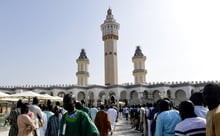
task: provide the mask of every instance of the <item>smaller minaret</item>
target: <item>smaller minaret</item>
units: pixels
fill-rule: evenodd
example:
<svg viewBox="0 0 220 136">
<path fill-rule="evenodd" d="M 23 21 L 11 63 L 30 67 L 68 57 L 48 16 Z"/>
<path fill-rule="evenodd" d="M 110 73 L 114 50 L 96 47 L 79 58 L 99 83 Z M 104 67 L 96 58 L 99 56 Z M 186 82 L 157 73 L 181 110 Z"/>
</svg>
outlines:
<svg viewBox="0 0 220 136">
<path fill-rule="evenodd" d="M 76 72 L 77 79 L 78 81 L 78 85 L 80 85 L 84 86 L 88 85 L 88 79 L 89 75 L 88 68 L 89 60 L 86 55 L 86 53 L 84 49 L 82 49 L 79 57 L 76 61 L 78 65 L 78 72 Z"/>
<path fill-rule="evenodd" d="M 135 84 L 146 83 L 146 78 L 147 70 L 145 68 L 145 64 L 146 56 L 143 55 L 145 54 L 143 54 L 141 49 L 140 46 L 137 46 L 134 56 L 133 55 L 132 60 L 134 64 L 134 68 L 133 72 L 134 80 Z"/>
</svg>

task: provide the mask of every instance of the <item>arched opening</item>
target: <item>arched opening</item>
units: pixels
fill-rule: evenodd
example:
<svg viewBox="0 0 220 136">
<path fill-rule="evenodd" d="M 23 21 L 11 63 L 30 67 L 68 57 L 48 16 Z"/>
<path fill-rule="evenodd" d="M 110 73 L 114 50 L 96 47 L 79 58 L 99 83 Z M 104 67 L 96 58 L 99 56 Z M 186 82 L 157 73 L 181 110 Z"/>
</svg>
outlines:
<svg viewBox="0 0 220 136">
<path fill-rule="evenodd" d="M 99 96 L 99 99 L 97 101 L 97 106 L 100 106 L 102 104 L 107 104 L 106 95 L 104 91 L 101 91 L 98 96 Z"/>
<path fill-rule="evenodd" d="M 162 96 L 159 90 L 155 90 L 153 93 L 153 101 L 154 103 L 158 101 L 158 100 L 162 98 Z"/>
<path fill-rule="evenodd" d="M 169 90 L 167 90 L 167 96 L 170 100 L 171 98 L 171 91 Z"/>
<path fill-rule="evenodd" d="M 142 100 L 142 104 L 146 104 L 148 101 L 148 91 L 146 90 L 144 90 Z"/>
<path fill-rule="evenodd" d="M 65 93 L 64 92 L 60 92 L 59 91 L 58 96 L 63 98 L 65 95 Z"/>
<path fill-rule="evenodd" d="M 177 106 L 183 101 L 187 99 L 186 97 L 186 93 L 182 90 L 177 90 L 175 94 L 176 99 L 175 104 L 175 106 Z"/>
<path fill-rule="evenodd" d="M 85 100 L 85 93 L 83 92 L 79 92 L 77 95 L 77 99 L 78 101 Z"/>
<path fill-rule="evenodd" d="M 139 104 L 140 102 L 137 91 L 135 90 L 133 90 L 130 94 L 130 105 Z"/>
<path fill-rule="evenodd" d="M 111 91 L 109 93 L 109 98 L 111 99 L 108 100 L 108 104 L 112 104 L 112 103 L 116 104 L 117 102 L 117 100 L 115 92 Z"/>
<path fill-rule="evenodd" d="M 126 106 L 128 104 L 128 100 L 125 98 L 127 98 L 126 95 L 127 97 L 127 92 L 126 91 L 122 91 L 120 94 L 120 98 L 119 101 L 124 102 Z"/>
<path fill-rule="evenodd" d="M 93 92 L 89 92 L 88 95 L 88 103 L 89 107 L 94 106 L 94 101 L 95 103 L 94 97 L 94 93 Z"/>
</svg>

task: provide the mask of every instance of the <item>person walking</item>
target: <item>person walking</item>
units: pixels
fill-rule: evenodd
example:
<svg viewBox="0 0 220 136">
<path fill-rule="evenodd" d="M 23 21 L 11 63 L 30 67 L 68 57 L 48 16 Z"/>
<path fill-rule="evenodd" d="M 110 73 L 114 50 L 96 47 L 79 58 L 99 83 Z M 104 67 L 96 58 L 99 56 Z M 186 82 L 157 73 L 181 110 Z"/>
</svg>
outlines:
<svg viewBox="0 0 220 136">
<path fill-rule="evenodd" d="M 91 106 L 90 111 L 92 120 L 94 121 L 97 113 L 98 111 L 98 110 L 95 106 Z"/>
<path fill-rule="evenodd" d="M 32 120 L 33 120 L 35 124 L 37 129 L 36 130 L 37 136 L 41 136 L 40 133 L 40 129 L 43 125 L 43 118 L 42 111 L 38 105 L 39 104 L 39 100 L 36 96 L 35 98 L 34 96 L 32 104 L 28 106 L 30 111 L 34 114 L 32 116 Z"/>
<path fill-rule="evenodd" d="M 9 115 L 9 120 L 10 128 L 8 136 L 17 136 L 18 134 L 18 130 L 17 119 L 18 117 L 21 113 L 21 107 L 23 103 L 22 104 L 22 100 L 18 100 L 17 103 L 17 108 L 16 109 L 11 111 Z"/>
<path fill-rule="evenodd" d="M 171 109 L 170 101 L 164 99 L 160 101 L 159 106 L 159 113 L 156 119 L 156 127 L 155 136 L 174 136 L 175 132 L 175 127 L 181 120 L 181 118 L 178 111 L 176 110 Z"/>
<path fill-rule="evenodd" d="M 125 117 L 127 121 L 128 119 L 129 110 L 127 106 L 126 105 L 123 109 L 123 114 Z"/>
<path fill-rule="evenodd" d="M 205 104 L 207 104 L 209 110 L 207 114 L 206 131 L 206 136 L 220 136 L 220 103 L 220 86 L 216 84 L 208 84 L 204 86 L 203 97 L 205 101 Z"/>
<path fill-rule="evenodd" d="M 78 101 L 75 103 L 75 108 L 78 110 L 80 110 L 86 113 L 87 113 L 88 116 L 92 119 L 91 115 L 90 110 L 89 108 L 85 106 L 85 104 L 84 100 L 81 100 L 81 101 L 82 102 Z"/>
<path fill-rule="evenodd" d="M 59 136 L 59 132 L 60 128 L 59 129 L 60 123 L 59 115 L 60 111 L 61 110 L 57 107 L 59 106 L 55 106 L 53 112 L 54 110 L 54 115 L 52 115 L 49 119 L 47 124 L 47 128 L 46 131 L 45 136 Z"/>
<path fill-rule="evenodd" d="M 205 118 L 206 119 L 208 111 L 209 111 L 207 107 L 204 106 L 204 100 L 201 92 L 195 92 L 195 94 L 194 92 L 190 98 L 191 102 L 192 101 L 194 105 L 194 110 L 195 114 L 199 117 Z"/>
<path fill-rule="evenodd" d="M 8 123 L 9 121 L 9 117 L 10 113 L 8 107 L 5 112 L 5 121 L 3 126 L 5 127 Z"/>
<path fill-rule="evenodd" d="M 80 110 L 75 109 L 75 101 L 72 96 L 72 94 L 66 94 L 63 99 L 63 103 L 64 107 L 67 111 L 63 116 L 61 120 L 60 128 L 60 132 L 59 136 L 98 136 L 100 135 L 98 129 L 88 115 L 88 114 Z"/>
<path fill-rule="evenodd" d="M 108 136 L 109 131 L 111 131 L 111 125 L 109 117 L 107 112 L 104 111 L 104 105 L 101 105 L 100 107 L 100 111 L 97 112 L 94 122 L 100 133 L 100 136 Z"/>
<path fill-rule="evenodd" d="M 21 113 L 18 117 L 17 119 L 18 129 L 18 136 L 35 136 L 35 132 L 34 134 L 36 128 L 35 124 L 32 121 L 28 114 L 29 109 L 28 108 L 27 104 L 25 103 L 26 104 L 22 104 L 21 109 Z"/>
<path fill-rule="evenodd" d="M 180 115 L 182 119 L 182 121 L 176 125 L 175 130 L 175 136 L 190 136 L 194 135 L 199 136 L 205 136 L 206 134 L 206 119 L 205 119 L 201 117 L 197 117 L 197 116 L 194 111 L 194 105 L 191 100 L 187 100 L 180 103 L 179 108 Z"/>
<path fill-rule="evenodd" d="M 145 110 L 146 112 L 145 108 L 145 104 L 143 104 L 140 109 L 140 128 L 142 133 L 143 131 L 143 136 L 147 136 L 147 127 L 146 129 L 147 125 L 146 127 L 146 121 Z"/>
<path fill-rule="evenodd" d="M 117 116 L 117 112 L 113 107 L 112 105 L 111 105 L 107 112 L 109 116 L 111 125 L 111 133 L 112 135 L 115 128 L 115 124 Z"/>
</svg>

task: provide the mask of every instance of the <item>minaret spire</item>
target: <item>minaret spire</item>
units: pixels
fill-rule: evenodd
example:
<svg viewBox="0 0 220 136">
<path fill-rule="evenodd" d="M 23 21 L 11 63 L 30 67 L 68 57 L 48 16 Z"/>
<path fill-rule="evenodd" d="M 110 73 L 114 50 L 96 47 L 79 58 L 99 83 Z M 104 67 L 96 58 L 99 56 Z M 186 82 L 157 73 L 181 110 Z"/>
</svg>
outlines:
<svg viewBox="0 0 220 136">
<path fill-rule="evenodd" d="M 88 85 L 88 80 L 89 74 L 88 69 L 89 59 L 87 57 L 86 53 L 84 49 L 81 49 L 80 55 L 76 61 L 78 65 L 78 72 L 76 73 L 78 85 L 80 85 L 84 86 Z"/>
<path fill-rule="evenodd" d="M 140 46 L 137 46 L 136 50 L 135 51 L 134 56 L 132 58 L 133 64 L 134 62 L 134 68 L 133 72 L 134 80 L 135 84 L 146 83 L 146 78 L 147 70 L 145 68 L 145 64 L 146 56 L 143 55 L 145 54 L 143 54 L 141 49 Z"/>
</svg>

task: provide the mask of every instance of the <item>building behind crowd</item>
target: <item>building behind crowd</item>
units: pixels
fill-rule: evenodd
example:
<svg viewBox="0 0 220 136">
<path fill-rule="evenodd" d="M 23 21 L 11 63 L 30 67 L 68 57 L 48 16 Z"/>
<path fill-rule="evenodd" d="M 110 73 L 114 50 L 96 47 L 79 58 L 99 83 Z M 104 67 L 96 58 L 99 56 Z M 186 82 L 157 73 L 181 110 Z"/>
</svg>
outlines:
<svg viewBox="0 0 220 136">
<path fill-rule="evenodd" d="M 87 104 L 90 104 L 96 106 L 102 103 L 104 104 L 108 104 L 112 101 L 125 103 L 129 105 L 138 104 L 154 103 L 159 99 L 165 97 L 169 98 L 173 101 L 174 105 L 178 105 L 182 101 L 189 98 L 193 92 L 200 92 L 207 83 L 219 83 L 219 81 L 202 81 L 170 82 L 147 82 L 146 79 L 147 71 L 145 65 L 146 57 L 138 45 L 131 60 L 133 62 L 134 68 L 132 73 L 134 77 L 134 83 L 118 84 L 118 75 L 117 52 L 117 41 L 119 38 L 118 32 L 120 27 L 120 24 L 116 22 L 112 13 L 112 9 L 108 9 L 106 17 L 103 24 L 101 24 L 102 38 L 104 43 L 104 47 L 105 75 L 105 85 L 91 85 L 88 83 L 89 73 L 88 64 L 89 66 L 89 60 L 84 49 L 82 49 L 79 56 L 76 61 L 78 68 L 76 73 L 77 79 L 77 85 L 36 85 L 14 86 L 0 86 L 0 91 L 10 94 L 18 93 L 24 91 L 33 91 L 42 94 L 49 94 L 53 96 L 59 96 L 63 97 L 66 93 L 72 93 L 77 100 L 85 100 Z"/>
</svg>

